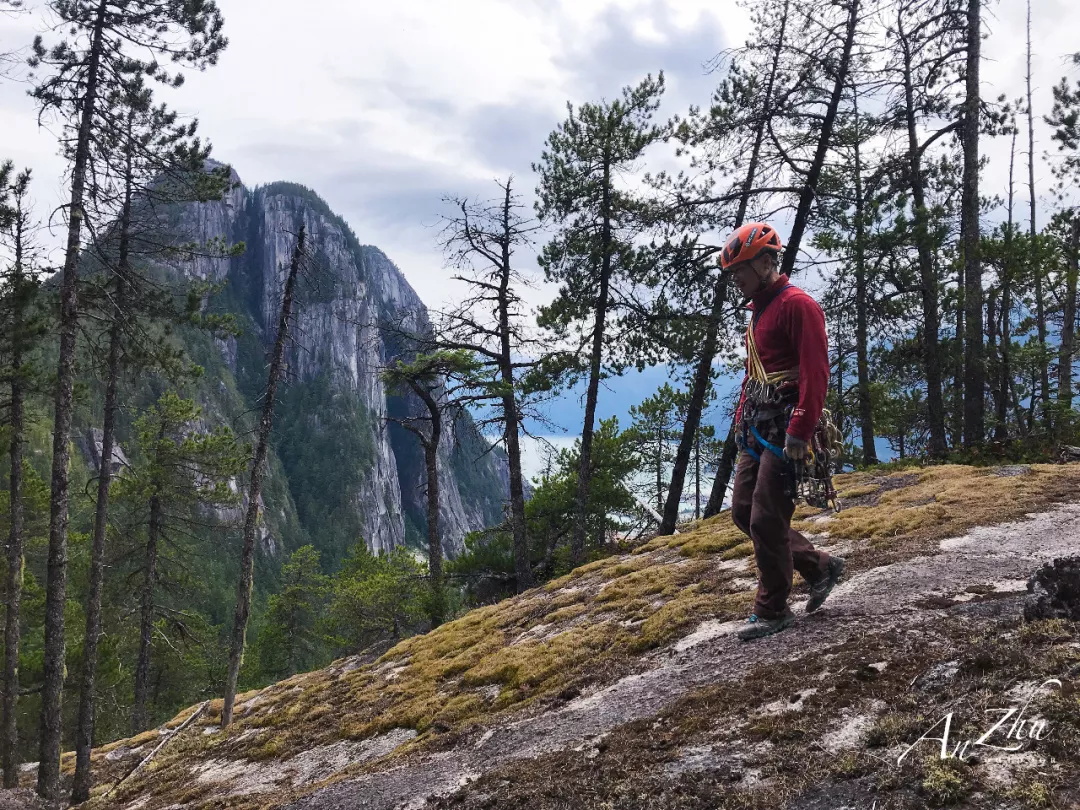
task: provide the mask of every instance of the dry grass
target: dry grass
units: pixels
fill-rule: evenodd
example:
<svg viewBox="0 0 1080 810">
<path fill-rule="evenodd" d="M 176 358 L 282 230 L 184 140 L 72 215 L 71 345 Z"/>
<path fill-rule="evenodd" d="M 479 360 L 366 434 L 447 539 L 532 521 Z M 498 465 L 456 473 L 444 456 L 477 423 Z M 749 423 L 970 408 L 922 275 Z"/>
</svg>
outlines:
<svg viewBox="0 0 1080 810">
<path fill-rule="evenodd" d="M 734 619 L 750 611 L 753 593 L 732 590 L 729 580 L 736 575 L 725 561 L 751 557 L 752 546 L 725 514 L 693 524 L 678 535 L 655 538 L 629 554 L 591 562 L 556 580 L 499 604 L 473 610 L 427 634 L 403 640 L 374 663 L 345 672 L 342 660 L 323 670 L 297 676 L 239 698 L 235 724 L 221 732 L 204 734 L 220 721 L 221 701 L 214 701 L 201 719 L 162 752 L 154 768 L 121 789 L 121 797 L 130 800 L 151 787 L 166 805 L 181 793 L 194 791 L 188 773 L 193 760 L 286 759 L 302 751 L 343 739 L 363 740 L 394 728 L 414 728 L 419 734 L 405 751 L 436 744 L 440 736 L 475 725 L 495 722 L 499 714 L 548 707 L 582 684 L 607 682 L 631 669 L 641 652 L 672 642 L 708 619 Z M 883 475 L 860 473 L 836 477 L 841 497 L 860 503 L 835 515 L 826 528 L 835 537 L 864 542 L 852 554 L 857 569 L 882 552 L 907 555 L 923 554 L 931 541 L 965 532 L 973 526 L 1014 519 L 1056 501 L 1073 498 L 1080 489 L 1080 465 L 1033 465 L 1029 475 L 1003 477 L 986 468 L 947 466 Z M 122 745 L 132 747 L 158 737 L 156 730 L 94 751 L 99 777 L 105 783 L 129 766 L 129 760 L 106 764 L 104 754 Z M 794 525 L 810 532 L 826 527 L 806 520 L 821 511 L 799 506 Z M 176 727 L 191 714 L 188 708 L 166 726 Z M 883 741 L 895 737 L 896 728 L 878 730 Z M 947 790 L 947 775 L 940 776 L 941 790 Z"/>
<path fill-rule="evenodd" d="M 874 504 L 843 509 L 827 526 L 832 537 L 856 540 L 868 540 L 880 547 L 908 546 L 962 535 L 973 527 L 1018 519 L 1051 503 L 1075 498 L 1080 488 L 1080 465 L 1035 464 L 1026 475 L 999 476 L 993 468 L 952 465 L 929 467 L 917 473 L 917 480 L 905 487 L 889 488 L 890 481 L 913 474 L 906 471 L 878 478 L 866 472 L 836 478 L 842 500 L 873 496 Z M 796 521 L 797 528 L 812 530 L 814 525 Z"/>
</svg>

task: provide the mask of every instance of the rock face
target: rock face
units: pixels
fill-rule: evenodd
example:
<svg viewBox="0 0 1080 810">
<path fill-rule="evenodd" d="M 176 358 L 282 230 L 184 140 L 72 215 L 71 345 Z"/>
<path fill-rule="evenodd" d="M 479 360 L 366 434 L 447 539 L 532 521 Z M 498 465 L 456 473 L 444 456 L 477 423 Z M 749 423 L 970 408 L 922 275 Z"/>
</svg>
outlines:
<svg viewBox="0 0 1080 810">
<path fill-rule="evenodd" d="M 1056 559 L 1050 564 L 1045 565 L 1038 569 L 1028 582 L 1029 595 L 1024 607 L 1024 615 L 1027 620 L 1060 618 L 1071 621 L 1080 620 L 1080 555 Z"/>
<path fill-rule="evenodd" d="M 429 323 L 426 308 L 397 267 L 378 248 L 360 244 L 350 227 L 308 188 L 283 182 L 252 190 L 237 185 L 221 202 L 185 206 L 180 213 L 184 234 L 203 242 L 215 239 L 246 243 L 244 254 L 233 258 L 201 258 L 188 268 L 203 281 L 226 283 L 224 309 L 237 316 L 246 334 L 217 344 L 239 390 L 253 406 L 265 381 L 267 356 L 274 338 L 287 266 L 301 225 L 306 226 L 311 259 L 298 291 L 287 361 L 287 378 L 275 413 L 275 446 L 301 521 L 316 547 L 334 558 L 361 536 L 373 552 L 420 542 L 426 530 L 423 455 L 417 439 L 387 419 L 420 412 L 420 402 L 386 391 L 379 371 L 401 353 L 381 325 L 392 323 L 409 330 L 421 330 Z M 496 452 L 481 456 L 488 445 L 467 417 L 452 425 L 442 442 L 439 459 L 442 541 L 448 556 L 460 551 L 465 533 L 499 521 L 506 496 L 505 455 Z"/>
</svg>

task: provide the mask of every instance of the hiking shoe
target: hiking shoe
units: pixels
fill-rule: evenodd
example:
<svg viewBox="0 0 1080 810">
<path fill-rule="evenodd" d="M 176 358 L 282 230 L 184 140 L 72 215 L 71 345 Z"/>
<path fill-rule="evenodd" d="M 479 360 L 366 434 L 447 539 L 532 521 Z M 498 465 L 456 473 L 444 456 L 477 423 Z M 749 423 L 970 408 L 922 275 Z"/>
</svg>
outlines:
<svg viewBox="0 0 1080 810">
<path fill-rule="evenodd" d="M 834 556 L 830 560 L 825 577 L 811 587 L 810 596 L 806 606 L 806 612 L 811 613 L 817 610 L 827 598 L 843 573 L 845 568 L 845 559 Z"/>
<path fill-rule="evenodd" d="M 793 624 L 795 619 L 794 614 L 789 610 L 785 615 L 772 619 L 763 619 L 752 613 L 748 620 L 750 626 L 737 634 L 740 640 L 746 641 L 763 637 L 779 632 Z"/>
</svg>

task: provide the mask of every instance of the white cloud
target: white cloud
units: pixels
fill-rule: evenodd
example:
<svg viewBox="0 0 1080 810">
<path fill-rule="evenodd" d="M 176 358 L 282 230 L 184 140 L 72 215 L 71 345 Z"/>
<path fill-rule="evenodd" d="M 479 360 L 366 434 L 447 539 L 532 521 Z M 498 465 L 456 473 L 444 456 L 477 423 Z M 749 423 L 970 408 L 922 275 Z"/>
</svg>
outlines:
<svg viewBox="0 0 1080 810">
<path fill-rule="evenodd" d="M 216 158 L 231 162 L 250 186 L 286 178 L 312 187 L 349 221 L 362 241 L 378 245 L 399 265 L 427 303 L 437 305 L 454 296 L 432 226 L 438 222 L 442 194 L 492 193 L 491 178 L 513 172 L 527 197 L 536 183 L 529 164 L 538 158 L 544 138 L 563 118 L 567 98 L 576 103 L 616 95 L 622 86 L 663 68 L 669 85 L 664 114 L 683 112 L 689 103 L 706 104 L 716 77 L 705 76 L 703 65 L 721 49 L 740 44 L 750 33 L 749 15 L 732 0 L 475 0 L 341 3 L 337 0 L 310 0 L 300 5 L 273 0 L 220 0 L 230 44 L 216 67 L 192 76 L 180 91 L 161 95 L 180 110 L 200 117 L 202 132 L 214 142 Z M 22 84 L 0 83 L 0 155 L 35 168 L 39 214 L 52 211 L 64 197 L 63 170 L 53 135 L 36 127 L 36 114 Z M 1007 0 L 990 8 L 982 79 L 986 98 L 1015 97 L 1023 91 L 1023 29 L 1025 6 L 1021 0 Z M 1035 83 L 1038 112 L 1049 110 L 1051 88 L 1066 70 L 1062 57 L 1079 47 L 1074 38 L 1080 12 L 1069 0 L 1037 0 L 1035 12 Z M 0 51 L 27 44 L 43 23 L 36 17 L 0 18 Z M 1008 146 L 1001 140 L 984 145 L 992 161 L 983 184 L 987 194 L 1003 189 Z M 1037 155 L 1050 148 L 1048 132 L 1039 122 Z M 1038 179 L 1045 188 L 1050 172 L 1040 166 Z"/>
</svg>

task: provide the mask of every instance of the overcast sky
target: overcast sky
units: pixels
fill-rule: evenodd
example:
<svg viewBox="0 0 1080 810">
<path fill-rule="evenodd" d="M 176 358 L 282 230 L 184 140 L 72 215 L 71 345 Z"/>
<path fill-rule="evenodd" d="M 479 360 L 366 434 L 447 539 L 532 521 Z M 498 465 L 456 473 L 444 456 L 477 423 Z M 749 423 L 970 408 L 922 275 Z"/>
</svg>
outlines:
<svg viewBox="0 0 1080 810">
<path fill-rule="evenodd" d="M 215 68 L 190 76 L 184 88 L 160 96 L 185 113 L 197 114 L 218 159 L 232 164 L 248 186 L 286 179 L 312 187 L 349 221 L 361 241 L 379 246 L 398 264 L 425 302 L 435 307 L 455 295 L 435 240 L 443 194 L 493 194 L 493 178 L 515 174 L 520 189 L 530 195 L 536 183 L 530 168 L 548 134 L 564 117 L 566 104 L 615 97 L 623 86 L 663 69 L 668 85 L 663 114 L 683 113 L 690 103 L 706 105 L 717 77 L 703 67 L 719 50 L 742 43 L 750 30 L 745 13 L 731 0 L 405 0 L 386 2 L 333 0 L 220 0 L 230 44 Z M 51 133 L 40 129 L 24 85 L 0 83 L 0 155 L 35 169 L 39 212 L 47 212 L 63 199 L 62 165 Z M 1080 4 L 1065 0 L 1034 0 L 1036 109 L 1048 111 L 1051 88 L 1067 70 L 1065 55 L 1080 48 Z M 1025 2 L 1005 0 L 990 7 L 983 74 L 985 97 L 1023 92 Z M 0 19 L 0 53 L 26 45 L 43 25 L 38 15 Z M 994 162 L 984 179 L 984 191 L 1004 183 L 1003 143 L 985 145 Z M 1040 125 L 1038 152 L 1048 148 L 1050 138 Z"/>
</svg>

